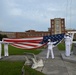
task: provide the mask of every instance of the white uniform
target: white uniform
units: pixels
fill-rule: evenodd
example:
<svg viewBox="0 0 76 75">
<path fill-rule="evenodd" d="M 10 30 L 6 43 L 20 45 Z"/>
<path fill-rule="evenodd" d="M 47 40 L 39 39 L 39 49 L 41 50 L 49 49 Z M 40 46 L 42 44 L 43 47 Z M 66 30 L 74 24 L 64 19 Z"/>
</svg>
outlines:
<svg viewBox="0 0 76 75">
<path fill-rule="evenodd" d="M 72 38 L 68 35 L 69 36 L 64 36 L 65 40 L 65 50 L 66 48 L 65 53 L 66 56 L 70 56 L 71 52 L 71 50 Z"/>
<path fill-rule="evenodd" d="M 56 42 L 52 42 L 50 40 L 47 44 L 48 46 L 47 57 L 45 58 L 49 58 L 49 55 L 51 51 L 51 56 L 53 60 L 54 56 L 53 49 L 53 44 L 57 43 Z"/>
<path fill-rule="evenodd" d="M 9 56 L 8 51 L 8 43 L 5 43 L 4 46 L 4 56 Z"/>
</svg>

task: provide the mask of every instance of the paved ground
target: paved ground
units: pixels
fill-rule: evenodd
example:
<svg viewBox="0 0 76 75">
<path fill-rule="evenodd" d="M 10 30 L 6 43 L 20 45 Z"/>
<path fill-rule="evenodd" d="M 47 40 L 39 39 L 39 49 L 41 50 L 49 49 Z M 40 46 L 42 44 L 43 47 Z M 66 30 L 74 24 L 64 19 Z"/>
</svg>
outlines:
<svg viewBox="0 0 76 75">
<path fill-rule="evenodd" d="M 55 58 L 56 59 L 51 59 L 51 55 L 47 60 L 46 57 L 47 50 L 43 50 L 40 54 L 37 55 L 38 57 L 43 59 L 44 63 L 44 67 L 40 68 L 37 68 L 37 70 L 42 72 L 46 75 L 76 75 L 76 62 L 72 62 L 66 61 L 63 59 L 68 58 L 64 56 L 63 52 L 58 52 L 60 51 L 56 48 L 54 48 Z M 6 60 L 13 61 L 17 60 L 20 61 L 24 61 L 25 60 L 25 56 L 23 55 L 14 55 L 16 56 L 2 57 L 1 61 L 2 60 Z M 72 59 L 76 60 L 76 59 L 75 59 L 74 58 L 75 57 L 76 58 L 76 57 L 75 55 L 74 57 L 71 56 L 71 58 L 69 56 L 69 60 L 70 59 Z"/>
<path fill-rule="evenodd" d="M 5 56 L 7 57 L 3 56 L 2 56 L 1 60 L 5 60 L 12 61 L 25 61 L 25 55 L 13 55 L 9 56 Z"/>
<path fill-rule="evenodd" d="M 41 71 L 47 75 L 76 75 L 76 62 L 71 62 L 65 61 L 62 59 L 61 52 L 58 52 L 60 51 L 56 48 L 54 48 L 55 58 L 56 59 L 51 59 L 51 55 L 49 59 L 46 59 L 46 56 L 47 50 L 44 50 L 43 52 L 38 55 L 38 57 L 42 58 L 44 61 L 44 66 L 41 70 Z M 37 69 L 39 70 L 41 69 Z"/>
</svg>

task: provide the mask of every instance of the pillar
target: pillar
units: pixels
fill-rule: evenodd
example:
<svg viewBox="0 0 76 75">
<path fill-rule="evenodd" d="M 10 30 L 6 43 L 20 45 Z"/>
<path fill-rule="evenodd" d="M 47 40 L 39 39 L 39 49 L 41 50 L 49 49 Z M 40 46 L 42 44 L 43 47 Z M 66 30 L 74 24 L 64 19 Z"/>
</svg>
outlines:
<svg viewBox="0 0 76 75">
<path fill-rule="evenodd" d="M 76 43 L 74 43 L 73 46 L 73 54 L 76 55 Z"/>
</svg>

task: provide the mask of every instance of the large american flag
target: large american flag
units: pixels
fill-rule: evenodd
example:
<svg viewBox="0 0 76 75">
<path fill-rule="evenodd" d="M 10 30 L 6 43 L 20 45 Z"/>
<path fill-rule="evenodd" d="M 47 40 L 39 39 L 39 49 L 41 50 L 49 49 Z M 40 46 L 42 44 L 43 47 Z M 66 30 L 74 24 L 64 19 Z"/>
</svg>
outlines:
<svg viewBox="0 0 76 75">
<path fill-rule="evenodd" d="M 45 45 L 47 45 L 45 44 L 49 41 L 47 40 L 50 39 L 53 41 L 59 41 L 55 44 L 53 45 L 57 45 L 64 37 L 64 34 L 55 34 L 57 35 L 53 35 L 40 37 L 27 38 L 19 39 L 15 39 L 3 38 L 2 42 L 3 41 L 6 42 L 11 43 L 11 45 L 18 48 L 31 50 L 32 49 L 36 49 L 41 47 Z"/>
</svg>

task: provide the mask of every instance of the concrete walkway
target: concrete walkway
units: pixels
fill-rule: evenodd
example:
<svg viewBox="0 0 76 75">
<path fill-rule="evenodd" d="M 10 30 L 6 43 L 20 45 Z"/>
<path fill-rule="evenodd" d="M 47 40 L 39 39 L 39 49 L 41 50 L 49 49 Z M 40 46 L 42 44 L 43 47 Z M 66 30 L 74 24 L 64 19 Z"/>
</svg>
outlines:
<svg viewBox="0 0 76 75">
<path fill-rule="evenodd" d="M 76 75 L 76 62 L 72 63 L 74 62 L 68 62 L 63 60 L 61 56 L 61 52 L 58 52 L 60 51 L 56 48 L 54 48 L 55 59 L 51 59 L 51 55 L 47 60 L 46 58 L 47 50 L 45 50 L 38 55 L 38 57 L 42 58 L 44 61 L 44 67 L 40 69 L 41 68 L 36 69 L 42 72 L 47 75 Z"/>
</svg>

